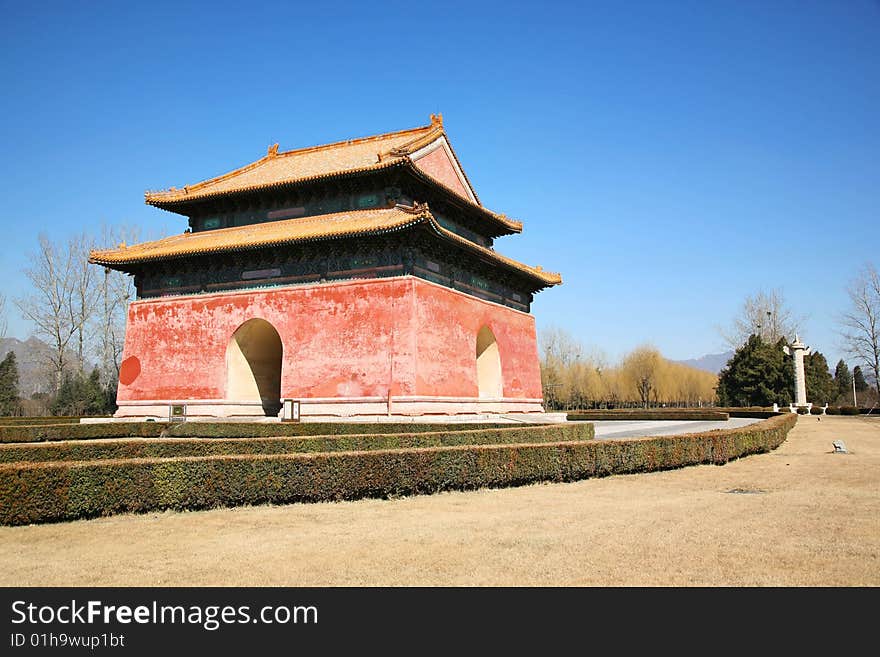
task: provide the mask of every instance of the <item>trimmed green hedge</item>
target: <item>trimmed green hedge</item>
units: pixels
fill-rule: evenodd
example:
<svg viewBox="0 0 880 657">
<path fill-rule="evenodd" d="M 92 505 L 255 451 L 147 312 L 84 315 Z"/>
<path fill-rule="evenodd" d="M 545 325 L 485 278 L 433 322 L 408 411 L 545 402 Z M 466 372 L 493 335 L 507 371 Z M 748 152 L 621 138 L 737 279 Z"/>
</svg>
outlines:
<svg viewBox="0 0 880 657">
<path fill-rule="evenodd" d="M 731 409 L 730 409 L 728 413 L 731 418 L 750 418 L 767 419 L 782 415 L 792 415 L 787 407 L 777 412 L 770 410 Z"/>
<path fill-rule="evenodd" d="M 728 419 L 728 413 L 716 410 L 686 409 L 669 408 L 664 410 L 658 409 L 620 409 L 575 411 L 568 413 L 567 419 L 571 421 L 590 420 L 700 420 L 725 421 Z"/>
<path fill-rule="evenodd" d="M 594 425 L 557 423 L 544 425 L 510 425 L 489 429 L 469 429 L 470 425 L 457 425 L 451 430 L 418 433 L 366 434 L 341 436 L 287 437 L 233 439 L 208 438 L 188 439 L 141 439 L 0 444 L 0 463 L 60 461 L 83 461 L 105 459 L 157 458 L 254 454 L 274 454 L 411 448 L 465 445 L 508 444 L 539 442 L 557 442 L 593 439 Z"/>
<path fill-rule="evenodd" d="M 863 414 L 880 415 L 880 409 L 876 408 L 859 407 L 851 406 L 841 406 L 837 407 L 833 406 L 828 406 L 826 413 L 828 415 L 856 415 Z"/>
<path fill-rule="evenodd" d="M 156 422 L 111 422 L 95 424 L 70 424 L 34 426 L 0 427 L 0 443 L 75 440 L 85 440 L 101 438 L 146 438 L 169 437 L 237 438 L 264 437 L 394 433 L 415 433 L 503 427 L 510 424 L 487 423 L 475 424 L 457 423 L 438 424 L 406 423 L 287 423 L 218 422 L 182 422 L 178 423 Z"/>
<path fill-rule="evenodd" d="M 570 481 L 596 476 L 651 471 L 701 463 L 723 463 L 743 455 L 772 450 L 782 443 L 797 418 L 790 414 L 739 429 L 625 440 L 447 447 L 306 454 L 221 456 L 0 465 L 0 523 L 12 525 L 83 518 L 122 512 L 142 512 L 161 509 L 197 509 L 248 504 L 304 502 L 427 493 L 443 490 L 519 485 L 539 481 Z"/>
</svg>

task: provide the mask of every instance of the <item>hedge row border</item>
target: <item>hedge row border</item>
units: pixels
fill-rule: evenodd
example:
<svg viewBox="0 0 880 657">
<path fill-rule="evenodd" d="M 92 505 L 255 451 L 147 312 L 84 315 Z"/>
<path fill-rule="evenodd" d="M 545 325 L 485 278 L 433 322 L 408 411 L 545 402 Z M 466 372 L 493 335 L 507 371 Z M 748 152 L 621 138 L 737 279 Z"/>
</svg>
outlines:
<svg viewBox="0 0 880 657">
<path fill-rule="evenodd" d="M 798 419 L 791 414 L 739 429 L 625 440 L 444 447 L 307 454 L 210 456 L 169 459 L 133 459 L 59 463 L 0 465 L 0 523 L 10 525 L 69 520 L 128 512 L 145 512 L 165 509 L 190 510 L 255 504 L 330 501 L 431 493 L 445 490 L 513 486 L 543 481 L 562 482 L 607 475 L 654 471 L 704 463 L 724 464 L 732 459 L 777 448 Z"/>
<path fill-rule="evenodd" d="M 452 432 L 465 430 L 507 427 L 512 425 L 494 422 L 484 423 L 356 423 L 338 422 L 322 423 L 196 422 L 107 422 L 109 423 L 68 424 L 0 427 L 0 443 L 27 443 L 51 441 L 90 440 L 105 438 L 148 438 L 171 437 L 232 438 L 326 435 L 413 433 L 440 431 Z"/>
<path fill-rule="evenodd" d="M 570 423 L 539 425 L 510 425 L 489 429 L 464 429 L 410 433 L 303 436 L 287 436 L 264 438 L 162 438 L 106 440 L 0 444 L 0 463 L 8 463 L 148 458 L 173 458 L 193 456 L 213 456 L 255 454 L 309 453 L 343 451 L 363 451 L 460 445 L 512 444 L 531 442 L 558 442 L 594 439 L 594 428 L 592 424 Z"/>
</svg>

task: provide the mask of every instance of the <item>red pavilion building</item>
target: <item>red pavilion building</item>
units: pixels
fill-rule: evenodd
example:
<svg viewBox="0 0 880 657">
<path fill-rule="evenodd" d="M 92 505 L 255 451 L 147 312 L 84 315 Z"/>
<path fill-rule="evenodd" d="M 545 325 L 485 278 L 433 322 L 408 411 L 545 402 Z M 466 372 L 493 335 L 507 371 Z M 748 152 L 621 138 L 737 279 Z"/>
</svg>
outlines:
<svg viewBox="0 0 880 657">
<path fill-rule="evenodd" d="M 522 225 L 481 205 L 450 144 L 439 115 L 424 127 L 285 152 L 274 145 L 263 158 L 221 176 L 178 189 L 146 193 L 147 204 L 189 217 L 186 233 L 150 242 L 91 253 L 90 262 L 134 275 L 137 299 L 130 304 L 118 392 L 118 417 L 167 418 L 172 407 L 190 417 L 280 416 L 284 399 L 296 400 L 302 419 L 439 414 L 532 413 L 544 411 L 535 326 L 529 307 L 536 291 L 561 283 L 561 276 L 510 259 L 493 250 L 495 238 L 521 232 Z"/>
</svg>

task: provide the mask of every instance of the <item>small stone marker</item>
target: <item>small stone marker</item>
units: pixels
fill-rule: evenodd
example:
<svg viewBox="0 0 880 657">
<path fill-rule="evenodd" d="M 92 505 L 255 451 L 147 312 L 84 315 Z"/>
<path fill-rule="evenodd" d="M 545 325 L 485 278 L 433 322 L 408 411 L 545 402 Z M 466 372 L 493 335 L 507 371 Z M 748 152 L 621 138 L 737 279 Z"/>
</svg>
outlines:
<svg viewBox="0 0 880 657">
<path fill-rule="evenodd" d="M 845 444 L 839 440 L 833 441 L 834 453 L 841 453 L 845 454 L 848 453 Z"/>
</svg>

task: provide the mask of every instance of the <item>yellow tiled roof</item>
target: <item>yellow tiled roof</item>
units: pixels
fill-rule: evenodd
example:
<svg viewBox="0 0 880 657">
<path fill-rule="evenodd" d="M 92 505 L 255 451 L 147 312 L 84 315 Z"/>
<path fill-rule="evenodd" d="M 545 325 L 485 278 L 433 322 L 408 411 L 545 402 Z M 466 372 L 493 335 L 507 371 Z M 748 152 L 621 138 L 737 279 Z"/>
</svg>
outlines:
<svg viewBox="0 0 880 657">
<path fill-rule="evenodd" d="M 120 245 L 117 249 L 90 252 L 89 262 L 113 268 L 170 258 L 217 253 L 334 238 L 381 234 L 408 228 L 421 223 L 427 224 L 440 236 L 485 257 L 491 261 L 524 273 L 538 280 L 545 286 L 561 284 L 561 275 L 544 271 L 539 267 L 531 267 L 501 255 L 493 250 L 474 243 L 442 227 L 433 216 L 426 205 L 418 205 L 412 208 L 398 205 L 390 208 L 355 210 L 323 215 L 182 234 L 131 246 Z"/>
<path fill-rule="evenodd" d="M 441 115 L 432 115 L 430 125 L 412 129 L 278 153 L 276 144 L 270 148 L 266 156 L 254 162 L 217 177 L 180 188 L 145 193 L 146 204 L 163 207 L 183 202 L 210 198 L 232 193 L 261 190 L 283 185 L 305 182 L 348 174 L 380 170 L 394 166 L 406 166 L 419 175 L 442 187 L 462 200 L 492 217 L 511 231 L 521 232 L 522 223 L 488 210 L 478 202 L 474 203 L 416 167 L 408 156 L 445 135 Z"/>
<path fill-rule="evenodd" d="M 278 153 L 272 148 L 266 156 L 252 163 L 223 175 L 180 189 L 145 193 L 147 204 L 153 204 L 192 200 L 221 195 L 233 192 L 256 190 L 284 183 L 296 182 L 319 178 L 331 173 L 341 173 L 358 172 L 384 168 L 402 160 L 402 156 L 390 156 L 380 161 L 379 155 L 400 147 L 433 130 L 433 125 L 424 128 Z"/>
</svg>

